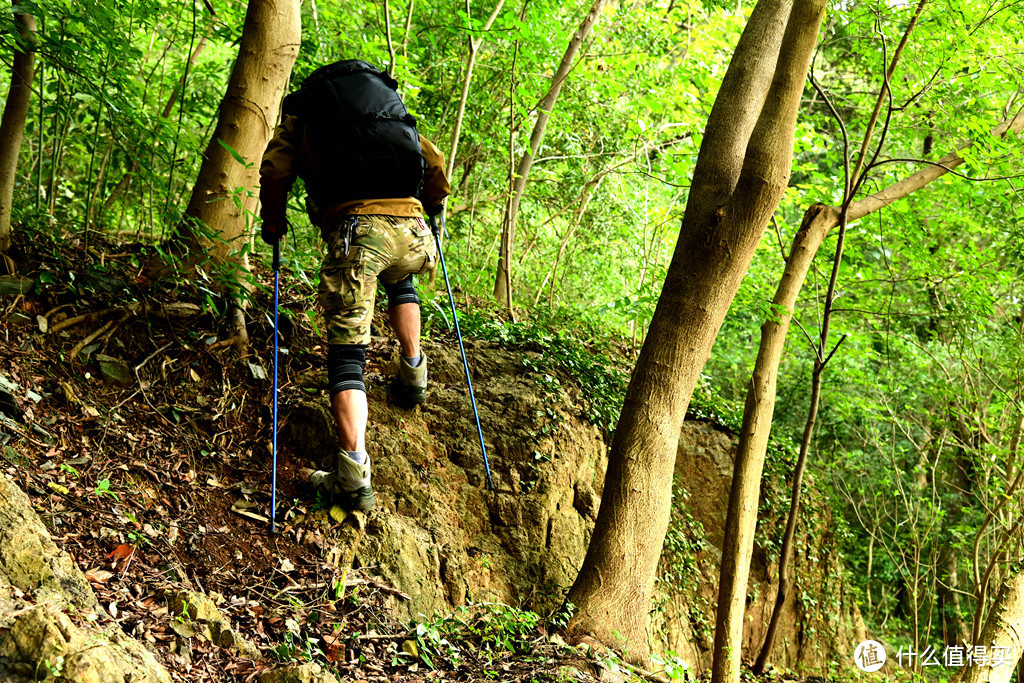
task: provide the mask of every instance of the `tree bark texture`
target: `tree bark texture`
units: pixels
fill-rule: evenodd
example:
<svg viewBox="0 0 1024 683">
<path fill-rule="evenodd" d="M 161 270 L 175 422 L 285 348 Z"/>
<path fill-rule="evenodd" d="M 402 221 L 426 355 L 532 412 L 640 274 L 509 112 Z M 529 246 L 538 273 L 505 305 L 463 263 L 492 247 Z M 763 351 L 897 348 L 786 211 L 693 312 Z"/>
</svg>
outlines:
<svg viewBox="0 0 1024 683">
<path fill-rule="evenodd" d="M 239 51 L 220 110 L 217 125 L 209 143 L 188 205 L 182 229 L 189 237 L 189 248 L 207 250 L 217 261 L 225 261 L 239 245 L 250 218 L 254 215 L 258 199 L 255 190 L 258 180 L 259 161 L 276 124 L 279 104 L 297 54 L 300 42 L 300 16 L 298 0 L 249 0 Z M 204 224 L 217 238 L 205 236 L 195 223 Z M 234 158 L 225 145 L 234 150 L 246 161 L 245 166 Z M 232 195 L 239 191 L 237 204 Z"/>
<path fill-rule="evenodd" d="M 504 222 L 495 281 L 494 295 L 499 303 L 511 303 L 511 265 L 518 211 L 535 157 L 543 139 L 547 123 L 558 99 L 559 94 L 577 53 L 596 22 L 607 0 L 594 0 L 592 7 L 572 37 L 547 93 L 538 107 L 538 115 L 531 134 L 528 150 L 524 151 L 515 171 L 512 184 L 512 189 Z"/>
<path fill-rule="evenodd" d="M 743 471 L 738 456 L 725 527 L 712 668 L 712 683 L 738 683 L 742 637 L 742 624 L 746 602 L 747 585 L 756 519 L 756 510 L 761 472 Z M 776 164 L 784 167 L 788 179 L 796 115 L 825 7 L 821 0 L 796 0 L 789 13 L 771 92 L 776 102 L 775 107 L 786 114 L 779 117 L 770 140 L 786 139 L 785 157 L 776 159 Z M 781 197 L 781 191 L 772 204 L 772 211 Z M 766 109 L 773 103 L 770 96 Z M 751 503 L 750 489 L 754 491 Z M 764 217 L 766 223 L 771 214 Z"/>
<path fill-rule="evenodd" d="M 672 478 L 678 438 L 689 401 L 720 326 L 789 179 L 796 116 L 825 0 L 797 0 L 795 10 L 789 0 L 761 0 L 756 6 L 741 37 L 708 120 L 678 240 L 660 298 L 632 378 L 612 445 L 601 507 L 583 567 L 566 600 L 578 608 L 569 628 L 570 634 L 587 633 L 610 645 L 623 648 L 629 658 L 643 662 L 648 656 L 650 602 L 657 568 L 670 515 Z"/>
<path fill-rule="evenodd" d="M 1024 647 L 1021 634 L 1024 634 L 1024 570 L 1018 565 L 1008 572 L 976 645 L 986 647 L 986 652 L 991 653 L 997 648 L 1008 648 L 1003 650 L 1005 662 L 1002 666 L 991 666 L 991 660 L 986 663 L 976 663 L 962 668 L 961 683 L 1009 683 L 1011 675 L 1015 670 L 1014 664 L 1021 658 Z"/>
<path fill-rule="evenodd" d="M 773 415 L 777 373 L 796 300 L 816 253 L 828 232 L 839 220 L 838 212 L 831 207 L 817 204 L 807 211 L 796 237 L 772 305 L 776 318 L 762 325 L 762 338 L 746 402 L 739 449 L 734 477 L 746 477 L 747 484 L 733 490 L 735 495 L 753 496 L 752 504 L 745 507 L 755 518 L 750 530 L 750 553 L 760 490 L 760 481 Z M 786 569 L 791 558 L 803 468 L 794 473 L 791 509 L 784 535 L 778 572 L 779 584 L 775 604 L 762 649 L 753 669 L 763 672 L 777 631 L 783 606 L 787 598 Z M 820 366 L 815 364 L 816 381 L 812 382 L 811 410 L 803 435 L 801 453 L 806 453 L 809 446 L 820 393 Z"/>
<path fill-rule="evenodd" d="M 20 49 L 16 49 L 13 58 L 12 73 L 8 96 L 0 124 L 0 252 L 6 252 L 12 245 L 11 222 L 14 187 L 20 150 L 28 113 L 34 69 L 35 53 L 32 46 L 35 39 L 36 19 L 31 14 L 15 13 L 15 22 L 18 30 Z"/>
</svg>

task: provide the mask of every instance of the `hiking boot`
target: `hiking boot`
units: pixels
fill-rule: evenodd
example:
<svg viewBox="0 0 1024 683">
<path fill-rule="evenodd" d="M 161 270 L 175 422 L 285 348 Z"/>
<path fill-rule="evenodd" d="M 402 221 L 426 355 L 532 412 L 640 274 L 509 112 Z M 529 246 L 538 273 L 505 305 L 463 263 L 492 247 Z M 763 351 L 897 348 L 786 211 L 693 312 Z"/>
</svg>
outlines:
<svg viewBox="0 0 1024 683">
<path fill-rule="evenodd" d="M 397 376 L 392 380 L 389 391 L 391 402 L 403 408 L 410 409 L 425 402 L 427 398 L 427 356 L 421 352 L 420 364 L 413 368 L 402 355 L 399 359 L 399 371 Z"/>
<path fill-rule="evenodd" d="M 375 497 L 370 482 L 370 462 L 368 457 L 365 464 L 360 464 L 351 459 L 343 449 L 338 454 L 337 472 L 331 472 L 320 470 L 313 472 L 310 476 L 310 484 L 327 494 L 346 510 L 367 512 L 375 507 Z"/>
</svg>

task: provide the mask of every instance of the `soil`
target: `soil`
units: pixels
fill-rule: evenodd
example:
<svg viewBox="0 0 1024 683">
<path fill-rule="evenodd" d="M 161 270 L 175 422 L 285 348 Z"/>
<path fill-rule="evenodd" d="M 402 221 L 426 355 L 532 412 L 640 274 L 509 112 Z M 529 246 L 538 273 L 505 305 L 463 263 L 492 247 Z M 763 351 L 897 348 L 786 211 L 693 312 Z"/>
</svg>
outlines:
<svg viewBox="0 0 1024 683">
<path fill-rule="evenodd" d="M 249 346 L 241 354 L 221 335 L 226 303 L 209 279 L 145 281 L 137 278 L 147 254 L 139 246 L 81 242 L 76 236 L 19 235 L 20 250 L 11 254 L 21 276 L 36 281 L 32 293 L 5 297 L 0 350 L 0 373 L 12 389 L 15 406 L 0 428 L 4 469 L 29 495 L 58 545 L 70 553 L 92 584 L 111 621 L 155 650 L 176 681 L 249 681 L 283 665 L 315 661 L 345 680 L 593 680 L 599 670 L 591 660 L 552 637 L 544 623 L 516 626 L 518 635 L 505 645 L 465 636 L 455 656 L 442 656 L 443 647 L 434 641 L 434 657 L 408 654 L 410 643 L 433 643 L 390 609 L 402 592 L 357 568 L 343 577 L 326 557 L 335 523 L 326 513 L 327 504 L 304 483 L 301 471 L 309 461 L 282 442 L 277 465 L 277 533 L 271 534 L 266 518 L 271 505 L 273 333 L 269 310 L 273 285 L 272 274 L 260 271 L 248 317 Z M 312 304 L 307 292 L 285 287 L 281 293 L 282 329 L 289 344 L 280 357 L 280 405 L 295 405 L 321 392 L 326 351 L 305 311 Z M 259 648 L 259 659 L 242 658 L 197 636 L 183 636 L 168 609 L 166 595 L 181 588 L 208 594 L 237 631 Z M 520 624 L 511 613 L 479 606 L 446 625 L 453 638 L 481 620 Z M 390 357 L 393 348 L 381 330 L 375 329 L 367 375 L 383 376 L 379 359 Z"/>
</svg>

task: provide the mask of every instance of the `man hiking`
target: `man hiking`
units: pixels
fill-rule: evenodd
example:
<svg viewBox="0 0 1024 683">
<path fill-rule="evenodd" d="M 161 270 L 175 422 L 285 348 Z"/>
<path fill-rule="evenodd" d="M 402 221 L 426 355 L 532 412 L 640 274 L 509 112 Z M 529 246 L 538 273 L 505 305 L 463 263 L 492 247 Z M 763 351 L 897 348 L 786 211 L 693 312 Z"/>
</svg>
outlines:
<svg viewBox="0 0 1024 683">
<path fill-rule="evenodd" d="M 310 479 L 314 485 L 337 498 L 345 509 L 366 511 L 375 507 L 365 435 L 368 410 L 363 374 L 378 281 L 383 285 L 389 305 L 389 317 L 401 348 L 399 372 L 388 390 L 391 401 L 407 409 L 427 400 L 427 360 L 420 350 L 420 310 L 413 275 L 432 273 L 437 264 L 436 244 L 422 214 L 437 215 L 450 189 L 441 152 L 415 130 L 415 123 L 396 92 L 397 82 L 365 61 L 347 60 L 319 68 L 304 80 L 301 88 L 284 99 L 283 120 L 269 143 L 261 164 L 262 239 L 273 247 L 287 232 L 286 198 L 296 176 L 305 182 L 309 217 L 320 229 L 326 247 L 317 294 L 328 336 L 327 370 L 332 409 L 341 446 L 334 472 L 316 471 Z"/>
</svg>

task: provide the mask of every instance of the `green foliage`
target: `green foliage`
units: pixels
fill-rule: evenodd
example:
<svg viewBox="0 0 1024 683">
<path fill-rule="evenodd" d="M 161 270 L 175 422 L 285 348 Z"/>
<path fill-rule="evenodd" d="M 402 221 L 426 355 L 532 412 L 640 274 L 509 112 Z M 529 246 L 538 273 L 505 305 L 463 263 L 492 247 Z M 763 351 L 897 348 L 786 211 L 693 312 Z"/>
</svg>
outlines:
<svg viewBox="0 0 1024 683">
<path fill-rule="evenodd" d="M 101 498 L 104 496 L 108 496 L 112 498 L 116 501 L 119 500 L 119 496 L 115 492 L 111 490 L 111 483 L 109 479 L 101 479 L 96 482 L 94 489 L 95 494 L 97 498 Z"/>
<path fill-rule="evenodd" d="M 652 654 L 651 658 L 654 664 L 658 666 L 664 673 L 667 678 L 672 681 L 685 681 L 692 680 L 696 678 L 692 669 L 682 658 L 673 652 L 670 651 L 663 655 Z"/>
<path fill-rule="evenodd" d="M 613 431 L 623 401 L 627 377 L 610 355 L 599 350 L 600 346 L 585 330 L 564 328 L 559 329 L 546 320 L 528 320 L 516 323 L 508 322 L 480 311 L 473 310 L 459 314 L 460 328 L 466 335 L 499 343 L 509 348 L 540 352 L 539 356 L 523 356 L 523 366 L 535 376 L 543 391 L 552 395 L 558 391 L 561 383 L 560 377 L 568 376 L 582 391 L 580 398 L 583 404 L 585 417 L 593 424 L 609 432 Z"/>
<path fill-rule="evenodd" d="M 943 619 L 964 618 L 971 606 L 938 605 L 936 595 L 945 575 L 974 576 L 972 548 L 987 512 L 1007 497 L 1020 454 L 1012 445 L 1024 397 L 1020 288 L 1024 239 L 1020 139 L 992 137 L 990 129 L 1018 108 L 1024 73 L 1018 53 L 1024 29 L 1012 2 L 935 0 L 927 5 L 888 86 L 857 199 L 878 191 L 958 148 L 964 162 L 955 170 L 975 183 L 952 174 L 849 227 L 841 260 L 832 340 L 846 338 L 824 374 L 821 408 L 811 443 L 810 484 L 830 501 L 831 523 L 870 625 L 903 636 L 931 622 L 934 639 Z M 523 352 L 523 366 L 546 396 L 578 391 L 588 420 L 609 432 L 615 427 L 627 383 L 628 361 L 641 348 L 670 263 L 705 122 L 750 7 L 733 3 L 660 0 L 608 5 L 564 84 L 524 195 L 513 257 L 515 324 L 478 308 L 458 314 L 465 334 Z M 246 4 L 219 5 L 214 18 L 198 3 L 44 0 L 18 3 L 38 18 L 37 69 L 12 206 L 20 240 L 53 255 L 35 279 L 44 294 L 64 287 L 85 304 L 131 296 L 108 257 L 124 258 L 138 274 L 153 256 L 171 262 L 186 233 L 259 263 L 270 255 L 253 237 L 252 186 L 228 189 L 244 236 L 225 246 L 218 227 L 180 222 L 237 52 Z M 360 0 L 328 5 L 302 4 L 303 39 L 292 82 L 334 59 L 359 57 L 392 68 L 421 131 L 449 153 L 471 37 L 481 39 L 454 165 L 445 254 L 458 303 L 489 297 L 509 180 L 569 38 L 589 5 L 541 0 L 503 9 L 489 32 L 481 30 L 494 5 L 426 2 L 396 6 Z M 789 247 L 810 204 L 842 202 L 846 171 L 866 133 L 888 62 L 917 4 L 856 0 L 831 6 L 814 64 L 815 83 L 805 94 L 795 135 L 790 184 L 735 298 L 690 405 L 688 418 L 712 420 L 738 435 L 762 323 L 778 316 L 770 305 Z M 837 239 L 827 239 L 799 299 L 778 382 L 772 438 L 764 473 L 757 541 L 770 561 L 778 560 L 778 525 L 788 510 L 795 444 L 805 427 L 816 336 Z M 284 281 L 312 307 L 321 252 L 318 232 L 305 216 L 300 181 L 288 201 L 292 227 L 284 246 Z M 258 279 L 231 262 L 205 266 L 187 291 L 211 314 L 223 315 L 230 300 L 266 296 Z M 665 547 L 674 581 L 691 574 L 701 532 L 679 507 Z M 801 609 L 827 614 L 837 609 L 838 587 L 802 585 L 797 575 Z M 424 293 L 424 328 L 432 334 L 452 324 L 444 295 Z M 440 641 L 464 627 L 454 623 L 421 633 L 427 657 L 454 657 Z M 1001 518 L 982 533 L 980 565 L 989 562 L 1008 529 Z M 91 263 L 69 267 L 60 260 L 62 239 L 90 244 Z M 801 550 L 809 562 L 825 531 L 817 508 L 801 522 L 812 542 Z M 0 47 L 8 56 L 20 42 L 10 13 L 1 18 Z M 490 623 L 508 621 L 513 632 L 526 617 L 490 614 Z M 117 496 L 103 478 L 92 489 L 98 499 Z M 310 647 L 293 633 L 286 658 Z M 311 310 L 305 319 L 318 337 L 324 324 Z M 946 566 L 924 566 L 914 558 L 941 558 Z M 184 344 L 201 343 L 189 329 L 180 331 Z M 259 165 L 228 148 L 236 164 Z M 553 407 L 547 409 L 548 429 L 561 417 Z M 127 240 L 148 244 L 118 254 Z"/>
<path fill-rule="evenodd" d="M 697 586 L 697 556 L 706 546 L 703 525 L 693 517 L 687 505 L 689 495 L 676 478 L 673 483 L 673 499 L 671 516 L 663 550 L 659 580 L 667 584 L 669 588 L 664 592 L 688 592 Z"/>
<path fill-rule="evenodd" d="M 490 666 L 499 656 L 528 654 L 532 649 L 543 619 L 535 613 L 501 604 L 481 603 L 460 607 L 453 613 L 428 622 L 412 623 L 410 632 L 416 644 L 419 658 L 432 669 L 445 670 L 455 669 L 467 658 L 483 660 L 484 666 Z M 409 653 L 395 649 L 394 663 L 401 663 L 412 658 Z"/>
</svg>

